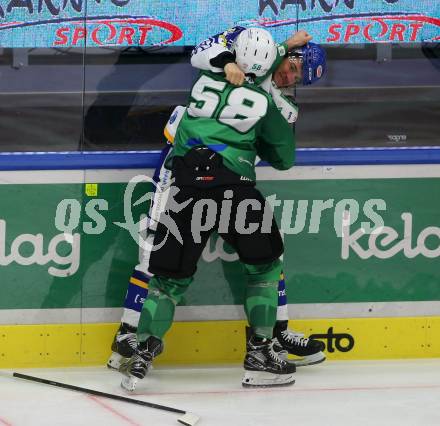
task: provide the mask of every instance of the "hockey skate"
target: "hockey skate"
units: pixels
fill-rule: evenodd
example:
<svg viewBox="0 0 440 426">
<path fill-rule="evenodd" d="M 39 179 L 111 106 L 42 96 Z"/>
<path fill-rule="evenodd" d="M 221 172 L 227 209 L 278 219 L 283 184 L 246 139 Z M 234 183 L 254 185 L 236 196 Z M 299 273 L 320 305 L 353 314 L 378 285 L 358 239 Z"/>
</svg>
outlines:
<svg viewBox="0 0 440 426">
<path fill-rule="evenodd" d="M 287 327 L 288 321 L 278 321 L 277 319 L 274 331 L 275 333 L 275 328 L 286 329 L 288 330 L 290 336 L 295 336 L 300 338 L 304 337 L 304 333 L 292 329 L 288 329 Z M 246 331 L 246 342 L 249 342 L 250 339 L 252 334 L 252 330 L 250 326 L 246 326 L 245 333 Z"/>
<path fill-rule="evenodd" d="M 163 352 L 163 341 L 153 336 L 150 336 L 146 341 L 138 344 L 131 358 L 122 362 L 118 370 L 125 376 L 121 383 L 121 387 L 129 391 L 134 391 L 139 379 L 143 379 L 146 375 L 152 364 L 154 358 Z"/>
<path fill-rule="evenodd" d="M 125 323 L 121 323 L 119 328 L 115 336 L 111 346 L 112 353 L 107 363 L 107 367 L 113 369 L 118 370 L 122 362 L 126 361 L 132 356 L 137 345 L 136 332 L 136 328 L 129 325 Z"/>
<path fill-rule="evenodd" d="M 326 359 L 323 351 L 325 347 L 324 343 L 320 341 L 306 338 L 291 332 L 287 327 L 287 321 L 284 322 L 278 321 L 274 329 L 273 339 L 272 339 L 274 351 L 278 353 L 278 356 L 288 363 L 294 363 L 297 367 L 317 364 L 322 362 Z M 292 359 L 288 359 L 288 354 L 294 355 L 300 358 Z"/>
<path fill-rule="evenodd" d="M 296 336 L 300 338 L 305 337 L 304 333 L 296 330 L 290 329 L 288 327 L 288 322 L 286 319 L 285 321 L 277 320 L 275 324 L 274 330 L 275 332 L 275 328 L 279 328 L 284 330 L 284 329 L 288 330 L 289 334 L 292 336 Z"/>
<path fill-rule="evenodd" d="M 267 339 L 260 341 L 253 335 L 247 343 L 247 353 L 244 362 L 244 366 L 245 372 L 242 381 L 242 387 L 270 387 L 290 385 L 294 383 L 294 374 L 296 370 L 296 366 L 281 359 L 273 349 L 273 343 Z"/>
</svg>

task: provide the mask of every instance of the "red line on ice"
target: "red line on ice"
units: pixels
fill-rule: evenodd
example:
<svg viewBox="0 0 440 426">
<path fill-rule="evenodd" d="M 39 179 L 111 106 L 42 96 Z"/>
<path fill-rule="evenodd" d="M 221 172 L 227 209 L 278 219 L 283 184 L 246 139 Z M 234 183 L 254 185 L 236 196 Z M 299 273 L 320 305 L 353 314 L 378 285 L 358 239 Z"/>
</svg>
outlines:
<svg viewBox="0 0 440 426">
<path fill-rule="evenodd" d="M 120 413 L 115 409 L 109 405 L 105 404 L 102 400 L 93 396 L 88 395 L 87 397 L 92 400 L 105 409 L 121 419 L 125 420 L 128 423 L 133 426 L 141 426 L 137 423 L 136 423 L 131 419 Z"/>
<path fill-rule="evenodd" d="M 0 424 L 6 426 L 12 426 L 12 424 L 8 422 L 3 418 L 0 417 Z"/>
</svg>

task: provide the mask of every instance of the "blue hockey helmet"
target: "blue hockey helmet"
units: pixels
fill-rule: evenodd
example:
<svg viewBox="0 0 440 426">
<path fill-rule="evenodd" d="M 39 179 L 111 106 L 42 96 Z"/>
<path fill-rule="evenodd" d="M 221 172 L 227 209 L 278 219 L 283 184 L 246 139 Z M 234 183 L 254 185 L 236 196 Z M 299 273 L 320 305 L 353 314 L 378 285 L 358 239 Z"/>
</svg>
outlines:
<svg viewBox="0 0 440 426">
<path fill-rule="evenodd" d="M 315 43 L 309 42 L 304 46 L 300 48 L 296 49 L 289 53 L 289 56 L 298 57 L 302 58 L 303 85 L 309 85 L 314 83 L 320 79 L 324 74 L 326 70 L 326 54 L 324 49 L 320 45 Z"/>
</svg>

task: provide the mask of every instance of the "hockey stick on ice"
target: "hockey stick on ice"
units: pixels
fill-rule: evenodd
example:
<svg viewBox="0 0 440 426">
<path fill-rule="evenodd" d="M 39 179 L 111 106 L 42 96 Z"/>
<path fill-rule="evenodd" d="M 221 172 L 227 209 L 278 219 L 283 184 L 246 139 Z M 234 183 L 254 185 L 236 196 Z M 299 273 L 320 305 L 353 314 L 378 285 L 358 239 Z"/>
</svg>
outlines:
<svg viewBox="0 0 440 426">
<path fill-rule="evenodd" d="M 126 402 L 162 410 L 180 414 L 184 414 L 178 420 L 179 423 L 188 426 L 194 426 L 199 419 L 199 417 L 191 413 L 175 408 L 157 404 L 116 395 L 85 388 L 62 383 L 55 381 L 36 377 L 14 372 L 13 376 L 18 378 L 50 385 L 62 388 L 81 392 L 93 395 Z"/>
</svg>

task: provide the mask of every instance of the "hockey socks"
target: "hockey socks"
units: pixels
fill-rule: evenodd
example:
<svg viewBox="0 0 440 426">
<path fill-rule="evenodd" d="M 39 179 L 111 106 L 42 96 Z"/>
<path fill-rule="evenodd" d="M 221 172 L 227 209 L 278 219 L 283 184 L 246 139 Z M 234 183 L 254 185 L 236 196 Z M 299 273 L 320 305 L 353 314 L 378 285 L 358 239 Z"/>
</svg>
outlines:
<svg viewBox="0 0 440 426">
<path fill-rule="evenodd" d="M 285 277 L 283 272 L 281 272 L 280 277 L 278 283 L 278 298 L 277 317 L 277 321 L 281 321 L 288 320 L 287 297 L 286 292 L 285 281 Z"/>
<path fill-rule="evenodd" d="M 131 357 L 135 348 L 137 343 L 136 338 L 136 332 L 142 308 L 145 301 L 148 295 L 148 286 L 151 277 L 144 273 L 135 269 L 129 279 L 129 283 L 124 302 L 124 308 L 120 326 L 111 345 L 112 353 L 107 363 L 108 368 L 118 369 L 123 361 L 123 360 Z"/>
<path fill-rule="evenodd" d="M 271 340 L 273 325 L 275 322 L 276 317 L 277 295 L 276 291 L 277 283 L 271 282 L 264 282 L 262 283 L 250 283 L 247 287 L 245 306 L 245 310 L 249 324 L 250 324 L 256 336 L 265 337 Z"/>
<path fill-rule="evenodd" d="M 123 315 L 121 319 L 121 323 L 124 323 L 136 328 L 138 324 L 143 305 L 148 295 L 148 287 L 151 276 L 135 269 L 132 274 L 129 280 L 129 283 L 123 307 L 124 307 Z"/>
<path fill-rule="evenodd" d="M 175 307 L 180 301 L 186 290 L 192 281 L 192 278 L 187 278 L 177 279 L 154 276 L 151 280 L 149 285 L 150 291 L 147 299 L 144 304 L 140 318 L 137 334 L 139 341 L 145 340 L 148 336 L 155 336 L 162 338 L 171 326 L 174 318 Z"/>
</svg>

